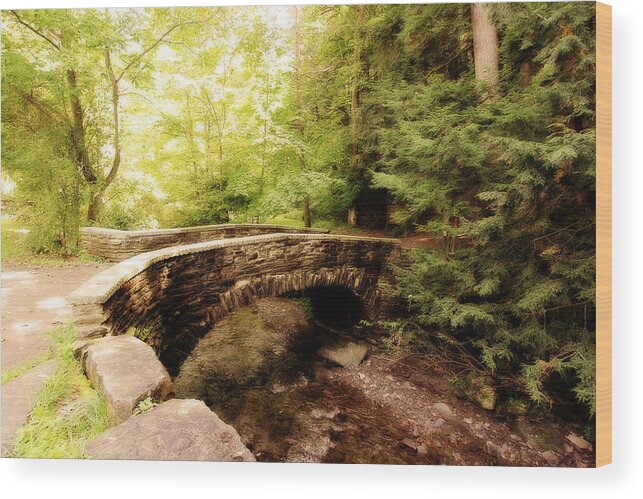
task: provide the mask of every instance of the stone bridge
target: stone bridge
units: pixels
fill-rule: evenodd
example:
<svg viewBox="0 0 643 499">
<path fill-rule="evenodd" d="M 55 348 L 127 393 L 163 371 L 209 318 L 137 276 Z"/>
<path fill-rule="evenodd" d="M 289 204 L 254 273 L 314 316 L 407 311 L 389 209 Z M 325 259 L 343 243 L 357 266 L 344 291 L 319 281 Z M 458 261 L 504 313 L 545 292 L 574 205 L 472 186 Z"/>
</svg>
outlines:
<svg viewBox="0 0 643 499">
<path fill-rule="evenodd" d="M 348 289 L 361 298 L 367 315 L 373 320 L 393 314 L 398 305 L 393 292 L 393 266 L 401 260 L 400 246 L 396 240 L 309 233 L 274 233 L 167 247 L 139 254 L 123 261 L 95 276 L 68 297 L 72 304 L 77 342 L 75 350 L 92 385 L 104 395 L 111 418 L 117 425 L 95 439 L 84 450 L 89 457 L 108 459 L 158 459 L 175 460 L 254 461 L 254 456 L 243 444 L 236 430 L 222 421 L 199 400 L 172 400 L 174 389 L 170 374 L 174 374 L 202 336 L 224 316 L 260 298 L 309 289 L 336 286 Z M 133 416 L 139 403 L 148 397 L 160 404 L 149 412 Z"/>
<path fill-rule="evenodd" d="M 376 319 L 391 312 L 395 306 L 391 266 L 400 256 L 400 247 L 396 240 L 320 234 L 269 234 L 169 247 L 135 256 L 117 264 L 97 275 L 75 291 L 69 298 L 73 308 L 76 335 L 81 340 L 133 333 L 153 347 L 165 366 L 174 373 L 202 336 L 227 314 L 260 298 L 320 287 L 339 286 L 348 289 L 362 299 L 368 319 Z"/>
</svg>

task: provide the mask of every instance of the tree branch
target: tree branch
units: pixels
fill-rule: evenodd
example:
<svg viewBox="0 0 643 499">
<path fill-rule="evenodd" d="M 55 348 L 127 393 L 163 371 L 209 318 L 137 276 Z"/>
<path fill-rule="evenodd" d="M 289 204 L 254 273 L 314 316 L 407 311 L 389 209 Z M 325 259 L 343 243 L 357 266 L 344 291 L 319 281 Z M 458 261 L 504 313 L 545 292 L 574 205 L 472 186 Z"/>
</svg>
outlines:
<svg viewBox="0 0 643 499">
<path fill-rule="evenodd" d="M 56 116 L 54 112 L 46 102 L 40 100 L 31 94 L 20 88 L 12 82 L 6 82 L 10 87 L 27 102 L 33 106 L 53 122 L 61 123 L 60 117 Z"/>
<path fill-rule="evenodd" d="M 135 57 L 121 70 L 119 74 L 116 79 L 117 84 L 122 79 L 127 71 L 135 64 L 136 64 L 142 60 L 142 58 L 164 41 L 166 37 L 170 35 L 173 31 L 182 26 L 190 24 L 195 24 L 200 21 L 182 21 L 177 23 L 171 27 L 164 33 L 152 44 L 142 52 Z"/>
<path fill-rule="evenodd" d="M 446 67 L 452 62 L 458 58 L 472 48 L 473 44 L 469 43 L 459 50 L 454 53 L 447 61 L 440 65 L 436 67 L 431 69 L 430 71 L 426 73 L 425 78 L 427 78 L 431 75 L 438 72 Z"/>
<path fill-rule="evenodd" d="M 11 12 L 16 19 L 18 23 L 24 26 L 37 35 L 46 41 L 51 45 L 57 50 L 59 51 L 61 50 L 60 45 L 56 43 L 50 38 L 33 27 L 21 19 L 19 15 L 15 10 L 11 10 Z"/>
<path fill-rule="evenodd" d="M 114 134 L 113 141 L 114 150 L 115 150 L 112 166 L 104 182 L 104 189 L 106 189 L 112 182 L 116 176 L 121 162 L 120 137 L 119 106 L 119 95 L 118 82 L 114 73 L 109 50 L 105 49 L 104 54 L 106 67 L 111 86 L 112 94 L 112 105 Z"/>
</svg>

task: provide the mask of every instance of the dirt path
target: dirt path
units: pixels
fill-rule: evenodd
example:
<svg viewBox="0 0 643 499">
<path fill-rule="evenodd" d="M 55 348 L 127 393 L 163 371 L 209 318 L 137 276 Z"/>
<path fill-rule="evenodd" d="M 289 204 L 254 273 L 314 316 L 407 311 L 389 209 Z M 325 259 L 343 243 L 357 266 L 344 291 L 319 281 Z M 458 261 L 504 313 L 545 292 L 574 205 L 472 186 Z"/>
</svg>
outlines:
<svg viewBox="0 0 643 499">
<path fill-rule="evenodd" d="M 71 313 L 71 309 L 65 298 L 76 288 L 91 277 L 109 266 L 109 264 L 81 264 L 76 263 L 65 266 L 49 267 L 33 267 L 14 265 L 3 265 L 1 277 L 1 302 L 2 306 L 1 321 L 2 338 L 1 343 L 1 372 L 20 366 L 46 352 L 49 345 L 45 333 L 61 323 Z"/>
</svg>

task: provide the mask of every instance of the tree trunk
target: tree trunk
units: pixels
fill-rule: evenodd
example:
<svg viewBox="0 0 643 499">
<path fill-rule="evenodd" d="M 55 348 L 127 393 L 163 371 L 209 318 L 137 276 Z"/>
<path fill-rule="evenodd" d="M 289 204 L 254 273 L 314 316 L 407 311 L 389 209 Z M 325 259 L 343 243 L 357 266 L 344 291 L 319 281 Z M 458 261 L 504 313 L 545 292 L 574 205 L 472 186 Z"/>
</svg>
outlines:
<svg viewBox="0 0 643 499">
<path fill-rule="evenodd" d="M 104 180 L 100 182 L 96 191 L 91 194 L 87 215 L 88 222 L 95 222 L 97 221 L 103 206 L 103 196 L 109 186 L 115 179 L 119 169 L 121 161 L 120 130 L 119 107 L 119 90 L 118 81 L 112 67 L 110 54 L 109 50 L 105 49 L 105 61 L 107 72 L 110 82 L 112 101 L 113 127 L 114 134 L 113 139 L 114 156 L 111 168 Z"/>
<path fill-rule="evenodd" d="M 359 136 L 359 117 L 360 95 L 360 82 L 362 70 L 362 55 L 363 29 L 366 10 L 366 5 L 356 5 L 356 11 L 357 17 L 353 35 L 355 44 L 354 48 L 351 72 L 351 95 L 350 118 L 350 132 L 351 136 L 350 153 L 350 166 L 354 175 L 359 165 L 359 148 L 358 144 Z M 358 226 L 357 213 L 357 209 L 354 203 L 349 207 L 347 218 L 349 225 L 354 226 Z"/>
<path fill-rule="evenodd" d="M 351 96 L 350 119 L 351 141 L 350 156 L 351 166 L 355 166 L 358 162 L 358 137 L 359 125 L 358 120 L 360 92 L 360 80 L 362 68 L 361 57 L 362 59 L 362 48 L 363 28 L 366 5 L 356 5 L 357 13 L 357 19 L 354 31 L 354 41 L 355 45 L 353 57 L 351 76 Z"/>
<path fill-rule="evenodd" d="M 97 222 L 99 216 L 103 206 L 102 194 L 102 190 L 99 189 L 99 191 L 95 192 L 90 195 L 90 200 L 87 212 L 87 221 L 93 223 Z"/>
<path fill-rule="evenodd" d="M 307 227 L 311 227 L 312 225 L 311 213 L 310 206 L 310 197 L 308 194 L 304 197 L 303 204 L 303 216 L 304 226 Z"/>
<path fill-rule="evenodd" d="M 355 227 L 358 225 L 357 209 L 355 205 L 353 203 L 353 205 L 349 207 L 348 212 L 347 220 L 349 225 Z"/>
<path fill-rule="evenodd" d="M 305 137 L 305 125 L 303 115 L 304 107 L 302 89 L 303 65 L 302 48 L 303 42 L 300 10 L 300 6 L 294 6 L 294 58 L 295 80 L 295 91 L 297 115 L 296 127 L 301 143 L 301 148 L 299 152 L 299 157 L 300 167 L 303 173 L 306 169 L 306 160 L 303 148 Z M 302 216 L 305 227 L 312 227 L 312 219 L 310 207 L 310 195 L 306 193 L 303 200 L 303 212 Z"/>
<path fill-rule="evenodd" d="M 84 113 L 78 93 L 77 80 L 77 75 L 74 69 L 72 68 L 66 71 L 66 75 L 70 96 L 72 115 L 72 121 L 70 133 L 70 141 L 76 163 L 81 174 L 88 184 L 92 184 L 96 182 L 97 178 L 91 166 L 85 139 L 85 132 Z"/>
<path fill-rule="evenodd" d="M 488 84 L 493 87 L 498 83 L 499 73 L 498 38 L 496 29 L 491 20 L 491 4 L 475 3 L 471 5 L 472 28 L 474 47 L 474 56 L 475 74 L 476 78 Z"/>
</svg>

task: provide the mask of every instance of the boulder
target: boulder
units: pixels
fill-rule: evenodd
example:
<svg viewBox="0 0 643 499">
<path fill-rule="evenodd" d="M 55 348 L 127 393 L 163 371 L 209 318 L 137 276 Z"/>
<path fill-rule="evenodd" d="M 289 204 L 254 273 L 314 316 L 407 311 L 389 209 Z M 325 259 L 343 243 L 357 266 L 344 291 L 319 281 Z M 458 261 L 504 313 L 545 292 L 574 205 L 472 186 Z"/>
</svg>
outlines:
<svg viewBox="0 0 643 499">
<path fill-rule="evenodd" d="M 347 342 L 336 345 L 323 347 L 318 351 L 318 355 L 325 360 L 342 367 L 352 366 L 360 364 L 367 354 L 368 350 L 368 346 L 355 342 Z"/>
<path fill-rule="evenodd" d="M 139 402 L 149 396 L 156 401 L 165 401 L 173 395 L 173 384 L 165 368 L 160 362 L 152 348 L 134 336 L 117 336 L 102 339 L 88 345 L 83 356 L 85 373 L 94 387 L 104 395 L 110 415 L 117 425 L 130 417 Z"/>
<path fill-rule="evenodd" d="M 243 444 L 236 430 L 231 426 L 225 423 L 200 400 L 191 400 L 173 399 L 157 406 L 148 412 L 131 417 L 123 423 L 106 431 L 86 446 L 85 453 L 88 457 L 96 459 L 163 460 L 173 461 L 255 461 L 254 456 Z"/>
</svg>

